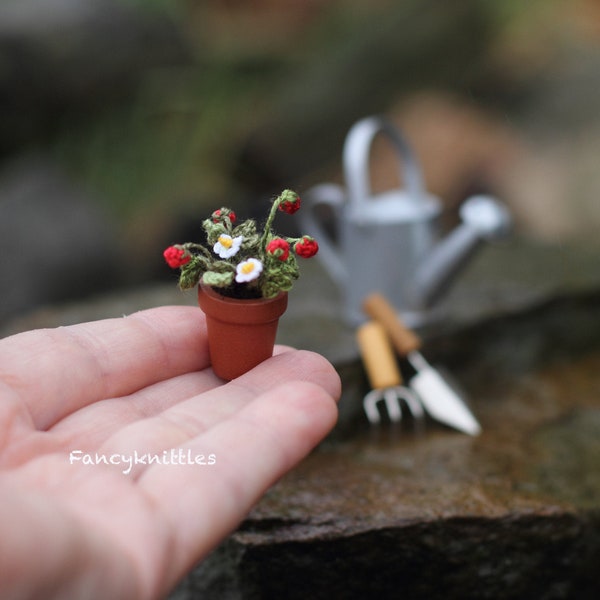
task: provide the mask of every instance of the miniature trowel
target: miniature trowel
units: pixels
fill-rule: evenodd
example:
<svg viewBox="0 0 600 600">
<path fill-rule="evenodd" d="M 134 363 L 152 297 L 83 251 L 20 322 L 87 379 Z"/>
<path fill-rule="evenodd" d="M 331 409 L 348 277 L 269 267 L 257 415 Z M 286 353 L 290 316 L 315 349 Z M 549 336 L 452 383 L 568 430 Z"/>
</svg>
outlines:
<svg viewBox="0 0 600 600">
<path fill-rule="evenodd" d="M 478 435 L 481 431 L 481 427 L 464 402 L 442 377 L 426 360 L 420 353 L 421 341 L 419 337 L 402 323 L 395 310 L 381 294 L 371 294 L 364 300 L 363 309 L 368 315 L 383 325 L 392 343 L 399 355 L 406 357 L 416 372 L 409 382 L 410 387 L 418 394 L 426 411 L 431 417 L 440 422 L 470 435 Z"/>
</svg>

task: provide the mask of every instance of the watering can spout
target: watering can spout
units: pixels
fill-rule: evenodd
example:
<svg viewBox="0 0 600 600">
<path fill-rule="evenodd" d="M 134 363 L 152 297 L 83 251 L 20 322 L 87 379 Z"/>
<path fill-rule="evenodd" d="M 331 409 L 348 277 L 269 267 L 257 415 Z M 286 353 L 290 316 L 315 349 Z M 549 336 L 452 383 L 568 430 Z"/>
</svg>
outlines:
<svg viewBox="0 0 600 600">
<path fill-rule="evenodd" d="M 484 241 L 501 238 L 509 233 L 511 220 L 508 210 L 492 196 L 478 195 L 467 199 L 460 209 L 461 223 L 444 239 L 437 243 L 418 268 L 411 287 L 410 300 L 411 310 L 422 310 L 430 308 L 447 290 L 460 270 L 466 265 Z"/>
</svg>

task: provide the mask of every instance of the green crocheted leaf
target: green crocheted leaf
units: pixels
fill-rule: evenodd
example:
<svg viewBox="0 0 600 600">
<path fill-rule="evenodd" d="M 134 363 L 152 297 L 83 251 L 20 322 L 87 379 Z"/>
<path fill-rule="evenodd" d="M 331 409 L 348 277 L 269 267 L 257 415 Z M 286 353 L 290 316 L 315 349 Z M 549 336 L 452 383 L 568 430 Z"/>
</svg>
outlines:
<svg viewBox="0 0 600 600">
<path fill-rule="evenodd" d="M 293 286 L 294 281 L 299 277 L 298 268 L 295 260 L 290 254 L 290 258 L 286 261 L 282 261 L 275 257 L 269 257 L 265 266 L 264 275 L 262 279 L 261 290 L 263 297 L 268 298 L 274 297 L 281 291 L 289 291 Z"/>
<path fill-rule="evenodd" d="M 206 261 L 203 257 L 195 256 L 185 265 L 181 269 L 179 281 L 179 286 L 182 290 L 191 289 L 198 283 L 199 279 L 206 267 Z"/>
<path fill-rule="evenodd" d="M 243 222 L 237 226 L 233 229 L 232 236 L 237 236 L 241 235 L 245 238 L 249 238 L 257 234 L 256 225 L 255 221 L 251 219 Z"/>
<path fill-rule="evenodd" d="M 212 247 L 217 241 L 220 235 L 228 233 L 226 228 L 222 222 L 214 223 L 212 219 L 207 219 L 203 221 L 202 225 L 207 235 L 207 240 L 208 244 Z"/>
<path fill-rule="evenodd" d="M 244 236 L 241 247 L 242 251 L 247 255 L 260 256 L 261 254 L 260 242 L 260 238 L 257 234 L 253 234 L 249 236 Z"/>
<path fill-rule="evenodd" d="M 202 278 L 203 283 L 212 287 L 221 288 L 226 287 L 232 284 L 234 277 L 234 273 L 230 272 L 226 273 L 218 273 L 214 271 L 207 271 Z"/>
<path fill-rule="evenodd" d="M 233 264 L 224 260 L 220 260 L 218 261 L 213 261 L 210 267 L 210 271 L 214 272 L 219 274 L 228 273 L 232 274 L 232 276 L 235 274 L 236 268 Z"/>
</svg>

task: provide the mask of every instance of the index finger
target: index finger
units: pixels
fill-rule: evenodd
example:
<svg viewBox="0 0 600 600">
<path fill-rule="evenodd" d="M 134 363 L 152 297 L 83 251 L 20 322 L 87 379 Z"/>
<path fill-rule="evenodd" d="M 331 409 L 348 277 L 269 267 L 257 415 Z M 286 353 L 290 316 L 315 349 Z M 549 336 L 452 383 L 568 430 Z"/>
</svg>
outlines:
<svg viewBox="0 0 600 600">
<path fill-rule="evenodd" d="M 127 395 L 154 383 L 188 372 L 206 368 L 209 364 L 204 315 L 197 307 L 162 307 L 138 312 L 127 317 L 111 319 L 65 327 L 27 332 L 0 340 L 0 380 L 5 388 L 0 393 L 15 394 L 27 409 L 37 429 L 46 429 L 64 417 L 82 407 L 102 399 Z"/>
</svg>

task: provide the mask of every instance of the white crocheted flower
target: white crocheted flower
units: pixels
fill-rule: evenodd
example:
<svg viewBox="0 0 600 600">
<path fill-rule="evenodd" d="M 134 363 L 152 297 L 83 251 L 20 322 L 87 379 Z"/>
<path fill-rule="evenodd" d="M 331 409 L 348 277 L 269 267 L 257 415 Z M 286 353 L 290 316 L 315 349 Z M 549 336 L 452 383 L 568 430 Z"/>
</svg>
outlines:
<svg viewBox="0 0 600 600">
<path fill-rule="evenodd" d="M 235 255 L 239 250 L 244 236 L 238 236 L 234 238 L 226 234 L 219 235 L 219 237 L 212 250 L 222 258 L 229 258 Z"/>
<path fill-rule="evenodd" d="M 236 268 L 236 275 L 235 279 L 237 283 L 249 282 L 259 277 L 263 269 L 262 262 L 254 258 L 249 258 L 249 259 L 238 264 Z"/>
</svg>

